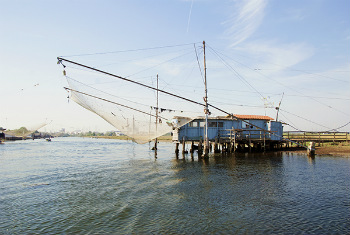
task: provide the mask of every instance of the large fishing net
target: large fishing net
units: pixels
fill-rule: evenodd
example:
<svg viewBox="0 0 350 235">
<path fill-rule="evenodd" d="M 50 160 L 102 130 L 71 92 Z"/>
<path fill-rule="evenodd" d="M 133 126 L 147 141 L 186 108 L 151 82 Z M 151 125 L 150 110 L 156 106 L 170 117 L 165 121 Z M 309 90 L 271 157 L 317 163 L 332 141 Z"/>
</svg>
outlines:
<svg viewBox="0 0 350 235">
<path fill-rule="evenodd" d="M 124 67 L 118 64 L 117 69 L 113 71 L 112 67 L 103 68 L 101 65 L 98 70 L 94 68 L 69 62 L 70 60 L 59 58 L 59 63 L 64 66 L 64 74 L 69 86 L 65 89 L 69 92 L 69 98 L 86 109 L 98 115 L 113 126 L 123 134 L 130 137 L 137 143 L 145 143 L 163 135 L 171 133 L 174 128 L 178 128 L 188 123 L 195 118 L 199 116 L 203 116 L 203 99 L 204 93 L 203 82 L 198 69 L 198 62 L 193 60 L 193 47 L 192 50 L 192 63 L 188 63 L 178 64 L 172 68 L 164 68 L 168 63 L 151 70 L 149 69 L 141 75 L 128 77 L 120 75 L 122 73 L 131 73 L 125 68 L 130 64 L 134 65 L 136 70 L 142 71 L 145 67 L 152 67 L 149 61 L 128 62 Z M 201 102 L 195 103 L 191 103 L 185 97 Z M 166 71 L 158 76 L 156 71 Z M 197 76 L 193 71 L 195 68 L 197 72 Z M 188 92 L 188 87 L 192 87 L 190 92 Z M 85 64 L 92 64 L 88 60 Z M 178 55 L 173 53 L 172 58 Z M 111 75 L 110 71 L 116 72 Z"/>
<path fill-rule="evenodd" d="M 41 128 L 49 124 L 49 122 L 45 121 L 44 122 L 38 123 L 30 126 L 18 128 L 18 129 L 2 131 L 8 136 L 19 137 L 26 137 L 30 135 Z"/>
<path fill-rule="evenodd" d="M 67 80 L 70 88 L 68 89 L 71 93 L 71 99 L 78 104 L 88 110 L 98 115 L 125 135 L 131 137 L 136 143 L 145 143 L 153 139 L 171 132 L 174 129 L 186 124 L 192 120 L 192 118 L 182 116 L 187 112 L 180 110 L 176 110 L 172 108 L 163 108 L 133 101 L 123 98 L 126 91 L 112 93 L 120 95 L 118 96 L 110 94 L 81 83 L 67 76 Z M 140 93 L 140 97 L 146 100 L 148 99 L 147 92 L 144 91 Z"/>
</svg>

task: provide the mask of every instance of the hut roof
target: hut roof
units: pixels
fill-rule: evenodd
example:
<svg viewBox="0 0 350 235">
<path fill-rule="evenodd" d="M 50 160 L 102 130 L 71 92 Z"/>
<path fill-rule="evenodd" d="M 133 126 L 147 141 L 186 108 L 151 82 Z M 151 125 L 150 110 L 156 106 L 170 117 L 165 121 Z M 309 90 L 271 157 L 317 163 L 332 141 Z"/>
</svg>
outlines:
<svg viewBox="0 0 350 235">
<path fill-rule="evenodd" d="M 246 115 L 234 114 L 234 116 L 240 119 L 247 120 L 264 120 L 269 121 L 274 120 L 274 119 L 268 116 L 258 115 Z M 231 120 L 232 118 L 231 114 L 226 116 L 221 116 L 213 117 L 209 117 L 209 119 L 216 120 L 214 119 L 225 120 Z M 204 116 L 200 116 L 195 118 L 193 119 L 205 119 L 205 117 Z M 175 116 L 174 118 L 178 119 L 183 118 L 187 118 L 185 117 Z"/>
<path fill-rule="evenodd" d="M 274 120 L 274 119 L 268 116 L 258 115 L 244 115 L 234 114 L 234 116 L 240 119 L 249 120 L 268 120 L 266 121 Z"/>
</svg>

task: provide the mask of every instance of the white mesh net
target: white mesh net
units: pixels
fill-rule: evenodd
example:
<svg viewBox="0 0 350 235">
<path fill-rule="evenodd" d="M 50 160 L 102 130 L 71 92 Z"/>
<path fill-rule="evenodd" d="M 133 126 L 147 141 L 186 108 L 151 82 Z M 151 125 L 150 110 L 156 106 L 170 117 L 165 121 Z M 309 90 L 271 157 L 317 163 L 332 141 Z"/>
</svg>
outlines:
<svg viewBox="0 0 350 235">
<path fill-rule="evenodd" d="M 20 137 L 26 137 L 43 127 L 49 124 L 49 123 L 45 121 L 45 122 L 40 123 L 30 126 L 26 127 L 22 127 L 18 129 L 12 130 L 10 130 L 4 131 L 5 134 L 9 136 Z"/>
<path fill-rule="evenodd" d="M 147 88 L 143 89 L 138 88 L 139 94 L 132 100 L 124 98 L 128 92 L 123 89 L 119 91 L 115 85 L 110 91 L 115 89 L 116 91 L 112 94 L 82 83 L 67 76 L 67 80 L 70 88 L 71 96 L 70 98 L 75 102 L 86 109 L 98 115 L 124 134 L 132 138 L 136 142 L 141 144 L 171 132 L 175 128 L 182 126 L 193 120 L 193 112 L 187 112 L 182 110 L 171 108 L 165 108 L 153 106 L 149 104 L 140 103 L 139 100 L 148 100 L 153 98 L 153 103 L 157 103 L 154 99 L 154 93 L 157 91 L 148 91 Z M 178 108 L 184 102 L 178 101 L 174 105 Z M 167 102 L 167 107 L 173 107 L 174 103 Z"/>
<path fill-rule="evenodd" d="M 135 50 L 118 52 L 77 55 L 79 58 L 73 61 L 65 58 L 58 58 L 58 63 L 64 65 L 64 74 L 68 82 L 72 100 L 88 110 L 97 114 L 124 134 L 134 139 L 138 143 L 144 143 L 170 132 L 175 128 L 184 125 L 199 116 L 203 116 L 203 101 L 204 91 L 203 74 L 198 67 L 203 68 L 198 60 L 202 50 L 202 45 L 195 45 L 189 45 L 159 48 L 163 51 L 156 50 Z M 160 91 L 166 91 L 179 96 L 177 98 Z M 200 103 L 195 104 L 179 97 L 183 97 Z M 159 84 L 159 93 L 156 89 Z M 133 81 L 125 81 L 126 78 Z M 157 75 L 159 72 L 159 81 Z"/>
</svg>

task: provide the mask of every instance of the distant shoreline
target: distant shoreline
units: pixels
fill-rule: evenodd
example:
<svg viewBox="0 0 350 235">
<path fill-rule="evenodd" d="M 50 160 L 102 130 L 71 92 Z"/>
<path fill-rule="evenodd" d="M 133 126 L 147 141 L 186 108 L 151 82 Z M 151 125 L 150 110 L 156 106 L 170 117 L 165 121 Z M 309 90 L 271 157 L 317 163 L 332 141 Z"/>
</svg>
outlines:
<svg viewBox="0 0 350 235">
<path fill-rule="evenodd" d="M 131 140 L 133 139 L 127 136 L 83 136 L 86 137 L 97 138 L 106 139 L 110 139 L 127 140 Z M 158 141 L 163 142 L 171 142 L 172 140 L 172 136 L 160 136 L 162 137 L 157 137 Z"/>
</svg>

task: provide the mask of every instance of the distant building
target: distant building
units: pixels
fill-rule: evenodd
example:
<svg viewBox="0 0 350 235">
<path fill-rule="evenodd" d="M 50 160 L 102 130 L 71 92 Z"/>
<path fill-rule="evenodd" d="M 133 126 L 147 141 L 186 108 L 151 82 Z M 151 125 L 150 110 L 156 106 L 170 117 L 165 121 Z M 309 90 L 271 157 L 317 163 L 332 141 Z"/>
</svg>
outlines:
<svg viewBox="0 0 350 235">
<path fill-rule="evenodd" d="M 122 133 L 122 132 L 118 130 L 116 131 L 115 132 L 116 136 L 124 136 L 126 135 Z"/>
</svg>

